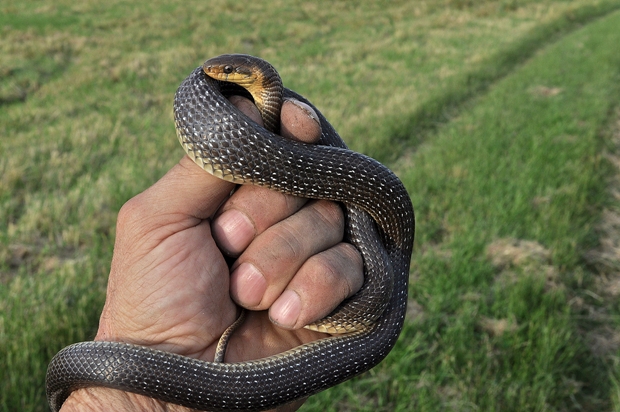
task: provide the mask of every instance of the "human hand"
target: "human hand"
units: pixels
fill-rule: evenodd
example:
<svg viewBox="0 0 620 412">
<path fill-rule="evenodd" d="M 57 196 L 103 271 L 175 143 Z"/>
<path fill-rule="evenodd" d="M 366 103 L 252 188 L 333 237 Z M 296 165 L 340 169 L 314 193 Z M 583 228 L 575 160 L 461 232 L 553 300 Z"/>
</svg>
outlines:
<svg viewBox="0 0 620 412">
<path fill-rule="evenodd" d="M 232 185 L 206 173 L 186 157 L 153 186 L 127 202 L 119 212 L 116 241 L 106 300 L 96 340 L 129 342 L 212 362 L 216 345 L 222 333 L 238 316 L 239 310 L 235 302 L 251 310 L 245 322 L 233 335 L 228 346 L 226 361 L 232 362 L 266 357 L 325 335 L 299 328 L 325 316 L 345 298 L 357 291 L 363 282 L 361 257 L 352 246 L 342 242 L 344 218 L 340 209 L 335 203 L 301 199 L 250 186 L 241 187 L 231 196 Z M 102 397 L 108 400 L 100 410 L 137 410 L 144 405 L 150 410 L 187 410 L 137 395 L 101 388 L 75 391 L 63 407 L 64 411 L 76 406 L 96 405 Z M 315 142 L 321 134 L 317 124 L 299 103 L 285 102 L 282 111 L 282 135 Z M 235 99 L 235 104 L 258 121 L 256 108 L 247 101 Z M 221 250 L 228 255 L 237 257 L 230 274 Z"/>
</svg>

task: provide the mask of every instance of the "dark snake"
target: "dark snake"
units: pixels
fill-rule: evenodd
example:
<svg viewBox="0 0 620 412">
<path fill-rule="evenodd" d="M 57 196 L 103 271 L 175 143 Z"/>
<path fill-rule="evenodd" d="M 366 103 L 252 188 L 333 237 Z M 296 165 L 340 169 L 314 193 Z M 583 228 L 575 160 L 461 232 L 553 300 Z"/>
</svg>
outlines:
<svg viewBox="0 0 620 412">
<path fill-rule="evenodd" d="M 115 342 L 82 342 L 64 348 L 51 361 L 47 374 L 47 396 L 52 410 L 57 411 L 71 392 L 79 388 L 100 386 L 118 389 L 201 410 L 264 410 L 304 398 L 347 380 L 377 365 L 392 349 L 401 331 L 406 313 L 409 270 L 414 234 L 414 214 L 409 196 L 400 180 L 387 168 L 373 159 L 349 150 L 323 115 L 302 96 L 281 86 L 280 77 L 270 64 L 254 57 L 243 55 L 225 55 L 207 61 L 182 82 L 175 95 L 174 112 L 177 134 L 186 152 L 195 162 L 214 175 L 236 183 L 258 185 L 301 197 L 338 201 L 344 206 L 346 219 L 345 239 L 356 247 L 363 257 L 365 280 L 361 290 L 345 301 L 331 315 L 309 328 L 339 333 L 263 359 L 234 363 L 208 362 L 130 344 Z M 269 93 L 281 93 L 281 98 L 295 98 L 312 106 L 320 118 L 322 134 L 319 144 L 311 145 L 284 139 L 253 122 L 230 103 L 224 94 L 245 93 L 232 83 L 213 79 L 204 73 L 213 68 L 228 77 L 243 78 L 250 71 L 258 71 L 262 82 L 276 82 L 259 84 L 263 96 L 253 96 L 256 102 L 267 96 L 262 108 L 278 125 L 281 100 L 270 104 Z M 278 130 L 271 120 L 264 122 L 270 129 Z"/>
</svg>

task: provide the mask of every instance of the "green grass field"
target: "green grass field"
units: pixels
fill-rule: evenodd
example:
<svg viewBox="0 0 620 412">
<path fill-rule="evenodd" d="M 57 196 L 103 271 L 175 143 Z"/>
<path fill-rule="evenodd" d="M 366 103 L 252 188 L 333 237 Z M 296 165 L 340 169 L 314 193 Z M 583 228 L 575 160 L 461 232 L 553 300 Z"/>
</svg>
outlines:
<svg viewBox="0 0 620 412">
<path fill-rule="evenodd" d="M 172 2 L 21 1 L 7 0 L 0 4 L 0 411 L 45 411 L 44 376 L 48 361 L 62 346 L 93 337 L 103 303 L 119 207 L 128 199 L 151 185 L 184 155 L 174 133 L 171 109 L 174 91 L 183 78 L 207 57 L 231 51 L 265 57 L 278 68 L 287 86 L 308 97 L 329 118 L 352 148 L 377 158 L 396 170 L 409 189 L 417 216 L 416 244 L 412 264 L 408 321 L 393 353 L 371 372 L 309 399 L 304 411 L 620 411 L 620 46 L 620 1 L 470 0 L 346 2 L 260 1 L 249 3 L 224 0 Z"/>
</svg>

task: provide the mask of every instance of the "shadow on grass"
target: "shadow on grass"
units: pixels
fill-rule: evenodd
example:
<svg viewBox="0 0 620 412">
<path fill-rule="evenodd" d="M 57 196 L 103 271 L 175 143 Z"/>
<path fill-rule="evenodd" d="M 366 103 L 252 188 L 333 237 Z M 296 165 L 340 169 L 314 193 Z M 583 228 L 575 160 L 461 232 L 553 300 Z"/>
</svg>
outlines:
<svg viewBox="0 0 620 412">
<path fill-rule="evenodd" d="M 17 62 L 13 65 L 8 67 L 0 68 L 0 107 L 15 104 L 24 103 L 28 97 L 37 92 L 44 84 L 61 76 L 70 67 L 73 56 L 73 50 L 69 44 L 62 43 L 52 49 L 48 49 L 37 58 L 27 62 Z"/>
</svg>

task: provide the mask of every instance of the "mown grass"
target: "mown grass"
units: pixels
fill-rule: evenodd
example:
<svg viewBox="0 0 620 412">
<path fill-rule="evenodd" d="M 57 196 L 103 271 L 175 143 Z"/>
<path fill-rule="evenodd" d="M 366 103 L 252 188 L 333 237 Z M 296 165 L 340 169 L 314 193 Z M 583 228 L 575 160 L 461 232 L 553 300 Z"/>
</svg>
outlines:
<svg viewBox="0 0 620 412">
<path fill-rule="evenodd" d="M 619 3 L 608 1 L 403 1 L 356 4 L 345 2 L 257 2 L 246 4 L 221 0 L 208 3 L 192 2 L 7 2 L 0 5 L 0 403 L 2 410 L 46 410 L 43 382 L 47 361 L 64 345 L 93 337 L 103 300 L 114 235 L 115 215 L 124 201 L 150 185 L 183 155 L 175 139 L 170 106 L 176 85 L 206 57 L 233 51 L 261 55 L 279 68 L 287 85 L 310 98 L 329 117 L 353 148 L 391 163 L 410 190 L 417 215 L 417 237 L 412 272 L 410 315 L 401 339 L 386 361 L 366 375 L 309 399 L 304 410 L 619 410 L 618 295 L 600 288 L 601 269 L 583 257 L 598 246 L 600 214 L 611 199 L 606 186 L 612 170 L 602 153 L 611 149 L 608 129 L 619 100 Z M 612 343 L 603 351 L 595 350 L 591 342 L 604 336 Z"/>
<path fill-rule="evenodd" d="M 585 292 L 591 287 L 591 274 L 584 265 L 583 252 L 593 247 L 592 228 L 596 221 L 595 210 L 605 204 L 605 166 L 601 161 L 602 141 L 600 131 L 620 95 L 617 85 L 620 59 L 609 41 L 614 41 L 620 17 L 617 13 L 563 38 L 560 42 L 541 50 L 534 58 L 496 84 L 467 111 L 440 130 L 431 144 L 419 147 L 403 175 L 418 206 L 418 215 L 437 217 L 420 222 L 420 234 L 431 242 L 417 261 L 419 276 L 413 286 L 413 296 L 422 306 L 434 308 L 418 328 L 437 330 L 439 337 L 427 336 L 426 345 L 438 344 L 439 351 L 455 356 L 445 365 L 437 365 L 437 360 L 428 357 L 419 371 L 434 370 L 455 375 L 432 379 L 431 389 L 474 383 L 460 390 L 456 400 L 487 410 L 527 410 L 570 409 L 579 404 L 588 409 L 605 407 L 591 403 L 610 389 L 605 362 L 590 355 L 578 322 L 573 317 L 580 309 L 570 303 L 577 295 L 594 304 Z M 518 263 L 507 259 L 493 266 L 489 245 L 502 238 L 531 240 L 542 246 L 540 254 Z M 490 328 L 487 319 L 502 320 L 511 326 L 500 333 Z M 513 242 L 498 250 L 505 254 L 509 246 L 525 248 Z M 485 348 L 479 352 L 471 352 L 472 347 Z M 440 252 L 451 251 L 448 260 Z"/>
</svg>

